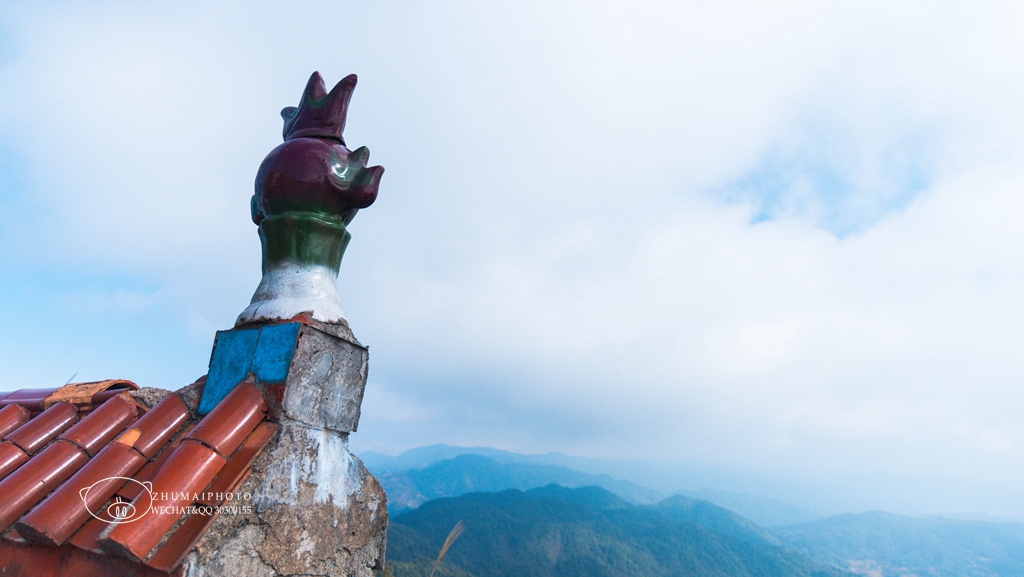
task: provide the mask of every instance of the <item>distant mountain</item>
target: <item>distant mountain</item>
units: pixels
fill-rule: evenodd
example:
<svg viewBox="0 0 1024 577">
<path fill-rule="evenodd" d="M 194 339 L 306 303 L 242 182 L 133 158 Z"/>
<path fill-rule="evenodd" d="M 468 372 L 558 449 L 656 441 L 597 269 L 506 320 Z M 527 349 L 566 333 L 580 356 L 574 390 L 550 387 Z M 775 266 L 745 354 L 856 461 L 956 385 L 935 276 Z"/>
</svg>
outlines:
<svg viewBox="0 0 1024 577">
<path fill-rule="evenodd" d="M 737 511 L 763 525 L 788 524 L 819 519 L 824 516 L 803 508 L 794 506 L 776 498 L 751 493 L 751 488 L 764 488 L 774 485 L 765 479 L 723 470 L 719 467 L 697 463 L 663 463 L 647 460 L 576 457 L 554 452 L 550 453 L 525 455 L 487 447 L 465 447 L 438 444 L 411 449 L 397 456 L 390 456 L 370 451 L 360 453 L 361 459 L 375 476 L 390 472 L 424 468 L 438 462 L 469 454 L 485 456 L 501 463 L 545 465 L 559 467 L 593 475 L 604 475 L 632 482 L 663 495 L 681 493 L 691 497 L 707 500 Z M 788 479 L 780 484 L 807 497 L 808 491 L 794 480 Z"/>
<path fill-rule="evenodd" d="M 429 508 L 469 493 L 526 490 L 525 498 L 558 501 L 600 513 L 603 520 L 617 519 L 633 527 L 642 517 L 641 527 L 696 527 L 723 538 L 777 551 L 780 545 L 824 565 L 875 577 L 987 577 L 1024 576 L 1024 525 L 976 514 L 955 519 L 940 517 L 921 519 L 881 513 L 838 515 L 824 520 L 807 510 L 760 495 L 705 489 L 684 492 L 665 499 L 654 489 L 594 472 L 600 460 L 571 458 L 560 454 L 524 455 L 482 447 L 469 448 L 434 445 L 392 457 L 370 453 L 361 456 L 386 489 L 396 529 L 388 555 L 402 568 L 397 577 L 429 574 L 431 560 L 450 526 L 432 544 L 415 540 L 425 537 L 397 514 L 422 506 Z M 557 563 L 558 571 L 586 566 L 600 575 L 676 575 L 655 555 L 654 565 L 643 565 L 640 560 L 649 558 L 636 552 L 650 545 L 600 533 L 600 539 L 589 524 L 585 530 L 575 526 L 558 548 L 588 547 L 595 557 L 585 562 L 583 549 L 575 550 L 572 564 Z M 438 571 L 438 577 L 479 577 L 480 566 L 452 565 Z M 509 527 L 516 524 L 484 497 L 472 497 Z M 422 557 L 394 553 L 405 551 L 402 539 L 409 538 L 414 546 L 434 551 Z M 616 573 L 617 563 L 640 563 L 624 573 Z M 554 463 L 580 464 L 587 472 Z M 657 528 L 655 540 L 668 539 Z M 549 519 L 545 522 L 561 528 L 560 521 Z M 714 548 L 701 553 L 715 557 Z M 701 546 L 718 547 L 709 540 Z M 678 542 L 671 545 L 689 551 Z M 505 574 L 489 570 L 482 574 Z M 516 549 L 524 555 L 536 554 Z"/>
<path fill-rule="evenodd" d="M 808 522 L 821 519 L 822 516 L 809 510 L 764 496 L 706 489 L 695 491 L 682 491 L 681 494 L 695 499 L 707 501 L 733 511 L 763 526 L 780 525 L 788 525 Z"/>
<path fill-rule="evenodd" d="M 876 512 L 851 515 L 839 515 L 810 523 L 771 528 L 783 544 L 823 563 L 881 577 L 897 576 L 942 577 L 1007 577 L 1024 575 L 1024 524 L 974 521 L 960 521 L 938 517 L 921 519 Z"/>
<path fill-rule="evenodd" d="M 693 499 L 683 496 L 673 496 L 652 506 L 651 509 L 670 521 L 677 523 L 690 522 L 718 532 L 736 537 L 749 542 L 759 542 L 781 547 L 780 541 L 770 532 L 751 521 L 736 513 L 706 501 Z"/>
<path fill-rule="evenodd" d="M 598 487 L 567 488 L 556 484 L 551 484 L 544 487 L 531 490 L 527 494 L 554 499 L 577 502 L 589 507 L 602 510 L 629 509 L 654 514 L 674 524 L 692 523 L 722 534 L 729 535 L 749 542 L 766 544 L 778 547 L 782 544 L 773 534 L 749 520 L 733 512 L 706 501 L 692 499 L 682 496 L 673 496 L 651 505 L 635 507 L 621 498 Z"/>
<path fill-rule="evenodd" d="M 430 565 L 450 529 L 460 520 L 465 524 L 465 533 L 448 552 L 439 575 L 466 577 L 662 577 L 690 575 L 713 577 L 836 577 L 850 574 L 823 566 L 764 540 L 774 540 L 773 536 L 759 534 L 749 521 L 709 504 L 678 497 L 652 506 L 636 506 L 599 487 L 571 489 L 553 485 L 524 492 L 509 490 L 497 493 L 478 493 L 430 501 L 415 510 L 392 518 L 389 530 L 388 559 L 396 577 L 426 577 Z M 725 532 L 709 529 L 688 519 L 699 516 L 707 523 L 720 526 Z M 739 532 L 742 538 L 728 532 Z"/>
<path fill-rule="evenodd" d="M 653 503 L 664 497 L 655 491 L 629 482 L 616 480 L 606 475 L 593 475 L 555 466 L 523 463 L 502 463 L 490 458 L 475 454 L 463 454 L 451 459 L 436 462 L 421 469 L 393 470 L 379 474 L 378 479 L 388 495 L 389 510 L 393 513 L 399 513 L 419 506 L 426 501 L 446 497 L 452 497 L 475 492 L 495 492 L 510 489 L 526 490 L 554 483 L 569 487 L 600 486 L 629 501 L 636 503 Z"/>
<path fill-rule="evenodd" d="M 401 470 L 421 469 L 438 462 L 452 459 L 461 455 L 471 454 L 485 456 L 504 463 L 529 463 L 536 462 L 531 458 L 540 456 L 523 455 L 507 451 L 485 447 L 462 447 L 443 444 L 437 444 L 411 449 L 397 456 L 391 456 L 371 451 L 366 451 L 358 455 L 368 469 L 376 475 L 382 473 Z"/>
<path fill-rule="evenodd" d="M 653 503 L 663 498 L 666 494 L 633 480 L 617 480 L 608 474 L 592 471 L 600 460 L 569 457 L 556 453 L 525 455 L 484 447 L 458 447 L 440 444 L 413 449 L 394 457 L 370 451 L 359 454 L 365 465 L 379 480 L 388 494 L 390 511 L 398 513 L 411 509 L 430 499 L 455 496 L 478 491 L 497 491 L 513 488 L 523 490 L 555 483 L 571 487 L 594 485 L 603 487 L 633 503 Z M 801 508 L 763 496 L 712 490 L 681 491 L 676 486 L 671 492 L 710 502 L 735 511 L 761 525 L 785 525 L 818 519 L 822 516 Z M 465 456 L 485 456 L 489 461 L 459 459 Z M 416 474 L 411 471 L 427 470 L 424 474 Z M 582 470 L 572 464 L 591 469 Z"/>
<path fill-rule="evenodd" d="M 629 459 L 569 456 L 558 453 L 523 455 L 485 447 L 457 447 L 443 444 L 414 449 L 396 457 L 369 452 L 359 454 L 375 476 L 388 471 L 418 469 L 465 454 L 479 454 L 503 463 L 518 463 L 556 466 L 593 475 L 605 475 L 652 489 L 663 495 L 680 494 L 709 501 L 737 512 L 761 525 L 786 525 L 821 519 L 828 515 L 851 511 L 886 510 L 918 516 L 946 511 L 1000 512 L 1006 514 L 1004 521 L 1024 521 L 1024 493 L 1010 480 L 987 483 L 938 476 L 885 474 L 874 471 L 853 472 L 821 478 L 750 473 L 709 462 L 664 462 L 648 459 Z"/>
</svg>

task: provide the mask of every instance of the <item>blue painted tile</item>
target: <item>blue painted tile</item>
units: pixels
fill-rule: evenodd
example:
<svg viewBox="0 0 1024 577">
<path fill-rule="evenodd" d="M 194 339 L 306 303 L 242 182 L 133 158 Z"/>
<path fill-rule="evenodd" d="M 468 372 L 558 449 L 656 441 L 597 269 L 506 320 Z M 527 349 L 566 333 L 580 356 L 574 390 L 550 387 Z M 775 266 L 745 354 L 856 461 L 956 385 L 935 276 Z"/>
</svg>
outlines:
<svg viewBox="0 0 1024 577">
<path fill-rule="evenodd" d="M 218 332 L 207 378 L 198 409 L 200 415 L 207 414 L 239 383 L 252 374 L 257 382 L 270 383 L 284 383 L 295 352 L 300 323 L 290 323 L 253 328 Z"/>
<path fill-rule="evenodd" d="M 198 409 L 199 415 L 205 415 L 217 405 L 237 384 L 245 379 L 249 372 L 260 329 L 246 329 L 218 332 L 206 383 L 203 390 Z"/>
<path fill-rule="evenodd" d="M 255 376 L 258 382 L 273 383 L 284 383 L 294 355 L 300 324 L 295 323 L 264 326 L 261 330 L 252 360 L 251 371 Z"/>
</svg>

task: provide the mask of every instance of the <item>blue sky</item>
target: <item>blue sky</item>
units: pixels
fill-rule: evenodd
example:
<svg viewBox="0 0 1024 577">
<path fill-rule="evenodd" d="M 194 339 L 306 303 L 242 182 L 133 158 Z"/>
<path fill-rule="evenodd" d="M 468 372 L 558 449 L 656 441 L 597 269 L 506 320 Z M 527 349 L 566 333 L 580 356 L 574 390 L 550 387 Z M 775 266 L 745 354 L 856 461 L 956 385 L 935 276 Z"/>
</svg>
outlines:
<svg viewBox="0 0 1024 577">
<path fill-rule="evenodd" d="M 1024 55 L 1021 8 L 1009 3 L 654 3 L 449 3 L 431 5 L 300 3 L 286 11 L 270 4 L 3 3 L 0 18 L 0 303 L 0 388 L 50 386 L 74 379 L 128 378 L 146 386 L 178 388 L 204 373 L 215 329 L 227 328 L 246 305 L 259 279 L 259 244 L 247 211 L 256 167 L 280 139 L 280 108 L 296 104 L 309 73 L 318 69 L 331 84 L 353 71 L 359 76 L 345 137 L 386 168 L 379 200 L 355 219 L 339 283 L 343 306 L 358 337 L 371 348 L 370 382 L 354 447 L 392 453 L 427 443 L 486 445 L 518 451 L 702 461 L 760 474 L 831 478 L 944 478 L 963 492 L 916 509 L 1024 511 L 1021 499 L 984 500 L 979 487 L 1019 487 L 1024 480 L 1024 221 Z"/>
</svg>

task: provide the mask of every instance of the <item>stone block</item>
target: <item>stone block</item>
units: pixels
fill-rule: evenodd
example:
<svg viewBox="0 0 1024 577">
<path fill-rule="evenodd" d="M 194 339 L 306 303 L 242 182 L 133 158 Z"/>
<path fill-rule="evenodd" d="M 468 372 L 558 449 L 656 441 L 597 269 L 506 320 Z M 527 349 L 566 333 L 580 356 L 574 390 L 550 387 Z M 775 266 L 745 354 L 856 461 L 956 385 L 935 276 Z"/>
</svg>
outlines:
<svg viewBox="0 0 1024 577">
<path fill-rule="evenodd" d="M 288 374 L 284 393 L 283 406 L 286 416 L 301 423 L 347 433 L 356 431 L 360 414 L 360 407 L 367 379 L 368 349 L 357 343 L 309 326 L 304 326 L 300 334 L 295 356 Z"/>
<path fill-rule="evenodd" d="M 287 417 L 304 424 L 346 433 L 356 431 L 360 414 L 360 406 L 367 378 L 368 352 L 352 335 L 347 325 L 314 322 L 305 323 L 295 322 L 243 327 L 217 332 L 208 375 L 199 405 L 199 414 L 205 414 L 220 402 L 239 382 L 248 381 L 265 391 L 267 385 L 284 385 L 282 408 Z"/>
</svg>

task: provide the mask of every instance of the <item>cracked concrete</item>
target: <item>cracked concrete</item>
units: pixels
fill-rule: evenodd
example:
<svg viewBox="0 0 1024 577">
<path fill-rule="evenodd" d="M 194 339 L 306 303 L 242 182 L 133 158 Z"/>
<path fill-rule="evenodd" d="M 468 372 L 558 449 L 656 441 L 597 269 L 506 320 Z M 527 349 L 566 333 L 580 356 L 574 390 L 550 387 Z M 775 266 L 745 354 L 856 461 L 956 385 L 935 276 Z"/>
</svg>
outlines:
<svg viewBox="0 0 1024 577">
<path fill-rule="evenodd" d="M 184 577 L 371 577 L 384 566 L 388 519 L 385 492 L 359 459 L 348 450 L 348 435 L 356 429 L 367 374 L 368 350 L 357 341 L 346 323 L 329 324 L 312 321 L 302 329 L 279 411 L 272 405 L 268 419 L 278 422 L 278 431 L 252 465 L 251 473 L 233 492 L 252 495 L 251 503 L 231 503 L 250 506 L 234 513 L 224 512 L 217 517 L 179 567 Z M 196 410 L 206 376 L 175 392 L 185 402 L 193 422 L 199 419 Z M 137 402 L 151 408 L 171 392 L 159 389 L 144 388 L 130 393 Z"/>
<path fill-rule="evenodd" d="M 188 577 L 208 577 L 224 575 L 261 577 L 265 576 L 372 577 L 374 570 L 383 566 L 387 534 L 386 496 L 380 486 L 358 459 L 347 450 L 347 439 L 341 439 L 340 449 L 344 452 L 344 468 L 331 470 L 341 476 L 334 485 L 346 490 L 323 497 L 317 460 L 323 437 L 340 436 L 337 432 L 312 429 L 293 422 L 282 422 L 280 432 L 253 465 L 253 473 L 236 491 L 253 494 L 252 513 L 219 516 L 186 561 L 184 575 Z M 340 458 L 338 446 L 330 451 L 330 461 Z"/>
<path fill-rule="evenodd" d="M 182 565 L 184 577 L 209 577 L 227 575 L 242 577 L 373 577 L 374 571 L 383 568 L 386 547 L 388 518 L 385 492 L 357 457 L 348 450 L 348 434 L 355 429 L 367 373 L 367 350 L 354 339 L 347 325 L 331 326 L 318 323 L 313 328 L 303 328 L 285 389 L 284 411 L 271 411 L 279 430 L 253 463 L 251 475 L 233 492 L 252 495 L 247 512 L 244 508 L 236 514 L 223 513 L 215 519 Z"/>
</svg>

